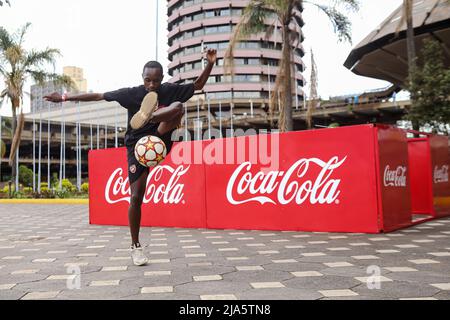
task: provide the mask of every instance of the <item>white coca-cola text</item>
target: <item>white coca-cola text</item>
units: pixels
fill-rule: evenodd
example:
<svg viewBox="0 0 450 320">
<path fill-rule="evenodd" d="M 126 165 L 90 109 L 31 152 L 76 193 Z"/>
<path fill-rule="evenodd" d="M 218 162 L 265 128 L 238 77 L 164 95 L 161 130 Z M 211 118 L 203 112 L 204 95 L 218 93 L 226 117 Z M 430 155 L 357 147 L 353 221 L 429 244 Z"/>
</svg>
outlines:
<svg viewBox="0 0 450 320">
<path fill-rule="evenodd" d="M 404 166 L 399 166 L 395 169 L 391 170 L 389 165 L 388 164 L 385 168 L 384 173 L 384 186 L 386 187 L 390 186 L 397 187 L 406 187 L 406 174 L 407 168 Z"/>
<path fill-rule="evenodd" d="M 435 166 L 434 171 L 434 183 L 444 183 L 449 181 L 449 171 L 448 173 L 449 166 L 447 165 L 442 165 L 441 169 L 437 166 Z"/>
<path fill-rule="evenodd" d="M 143 203 L 149 203 L 151 202 L 155 204 L 162 202 L 165 204 L 178 204 L 183 200 L 184 192 L 183 194 L 184 184 L 179 183 L 180 178 L 189 170 L 190 166 L 186 167 L 180 166 L 173 168 L 169 166 L 158 166 L 149 173 L 147 180 L 146 189 L 144 196 Z M 106 185 L 105 192 L 105 198 L 108 203 L 112 204 L 124 201 L 130 202 L 130 189 L 128 177 L 123 175 L 124 174 L 122 169 L 118 168 L 110 176 Z M 159 183 L 165 171 L 171 174 L 167 184 Z"/>
<path fill-rule="evenodd" d="M 327 162 L 317 158 L 301 159 L 295 163 L 286 171 L 270 171 L 267 173 L 259 172 L 254 175 L 251 171 L 252 165 L 250 162 L 242 163 L 234 172 L 230 178 L 227 187 L 226 195 L 229 202 L 234 205 L 238 205 L 254 201 L 263 204 L 267 203 L 278 204 L 269 195 L 275 195 L 278 203 L 284 205 L 294 202 L 299 205 L 307 201 L 312 204 L 335 204 L 340 193 L 339 186 L 341 179 L 330 179 L 335 169 L 339 168 L 345 161 L 347 157 L 341 160 L 337 157 L 333 157 Z M 305 178 L 313 164 L 322 169 L 319 174 L 313 178 Z"/>
</svg>

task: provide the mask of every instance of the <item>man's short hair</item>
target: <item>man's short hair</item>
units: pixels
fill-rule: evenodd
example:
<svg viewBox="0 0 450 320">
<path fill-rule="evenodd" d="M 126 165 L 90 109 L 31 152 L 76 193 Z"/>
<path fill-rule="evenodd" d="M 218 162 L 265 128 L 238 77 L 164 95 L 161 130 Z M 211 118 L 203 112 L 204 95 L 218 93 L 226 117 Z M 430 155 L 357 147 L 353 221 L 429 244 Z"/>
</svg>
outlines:
<svg viewBox="0 0 450 320">
<path fill-rule="evenodd" d="M 161 64 L 159 62 L 155 61 L 150 61 L 146 63 L 143 69 L 143 73 L 144 72 L 146 68 L 155 68 L 160 70 L 162 75 L 163 75 L 163 68 Z"/>
</svg>

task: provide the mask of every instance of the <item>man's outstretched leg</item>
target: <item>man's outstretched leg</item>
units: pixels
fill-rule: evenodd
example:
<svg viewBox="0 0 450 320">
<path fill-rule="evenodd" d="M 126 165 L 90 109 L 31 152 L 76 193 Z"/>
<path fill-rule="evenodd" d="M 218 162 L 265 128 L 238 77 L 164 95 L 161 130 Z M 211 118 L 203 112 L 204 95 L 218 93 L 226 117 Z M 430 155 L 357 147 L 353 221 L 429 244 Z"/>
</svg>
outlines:
<svg viewBox="0 0 450 320">
<path fill-rule="evenodd" d="M 129 220 L 130 231 L 132 240 L 132 244 L 131 248 L 132 252 L 132 259 L 134 264 L 140 266 L 145 264 L 148 262 L 148 258 L 144 255 L 143 250 L 140 244 L 139 239 L 139 235 L 141 219 L 141 208 L 144 195 L 146 188 L 146 183 L 149 172 L 145 170 L 141 175 L 135 182 L 131 183 L 131 193 L 130 204 L 128 212 Z"/>
</svg>

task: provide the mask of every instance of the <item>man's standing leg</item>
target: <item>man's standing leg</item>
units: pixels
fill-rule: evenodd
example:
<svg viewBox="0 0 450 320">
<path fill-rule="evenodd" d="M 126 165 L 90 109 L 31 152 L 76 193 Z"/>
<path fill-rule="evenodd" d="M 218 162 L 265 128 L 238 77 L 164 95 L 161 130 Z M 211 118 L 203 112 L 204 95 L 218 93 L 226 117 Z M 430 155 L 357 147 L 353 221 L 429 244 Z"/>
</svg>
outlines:
<svg viewBox="0 0 450 320">
<path fill-rule="evenodd" d="M 130 204 L 128 212 L 130 230 L 132 241 L 132 247 L 131 245 L 133 263 L 136 265 L 142 265 L 147 264 L 148 260 L 143 253 L 142 248 L 140 244 L 139 238 L 139 234 L 141 221 L 141 210 L 143 199 L 145 193 L 146 187 L 146 183 L 149 172 L 148 170 L 144 170 L 144 171 L 141 175 L 135 182 L 131 183 L 131 193 Z"/>
</svg>

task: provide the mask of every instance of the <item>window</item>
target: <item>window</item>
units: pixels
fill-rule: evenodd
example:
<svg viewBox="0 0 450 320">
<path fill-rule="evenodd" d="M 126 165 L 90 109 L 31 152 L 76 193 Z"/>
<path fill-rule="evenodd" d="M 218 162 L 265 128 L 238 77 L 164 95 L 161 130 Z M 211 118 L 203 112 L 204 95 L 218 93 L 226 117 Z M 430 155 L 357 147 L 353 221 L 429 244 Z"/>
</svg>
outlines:
<svg viewBox="0 0 450 320">
<path fill-rule="evenodd" d="M 224 9 L 220 11 L 220 16 L 230 16 L 231 12 L 231 10 L 229 9 Z"/>
<path fill-rule="evenodd" d="M 214 11 L 206 11 L 205 14 L 205 18 L 211 18 L 215 16 L 214 13 Z"/>
<path fill-rule="evenodd" d="M 216 43 L 205 43 L 204 45 L 209 48 L 212 49 L 216 49 L 217 51 L 218 47 L 218 44 Z"/>
<path fill-rule="evenodd" d="M 230 25 L 225 25 L 223 26 L 219 26 L 218 31 L 220 33 L 226 33 L 231 32 L 231 28 Z"/>
<path fill-rule="evenodd" d="M 193 20 L 196 21 L 203 19 L 203 13 L 198 13 L 200 14 L 197 14 L 193 16 Z"/>
<path fill-rule="evenodd" d="M 202 67 L 202 66 L 201 62 L 196 62 L 194 63 L 193 64 L 193 69 L 201 69 Z"/>
<path fill-rule="evenodd" d="M 232 12 L 233 16 L 241 16 L 242 14 L 242 9 L 233 9 Z"/>
<path fill-rule="evenodd" d="M 228 42 L 223 42 L 219 43 L 219 50 L 226 50 L 229 44 Z"/>
<path fill-rule="evenodd" d="M 200 36 L 204 34 L 204 30 L 203 29 L 199 29 L 194 31 L 194 35 L 195 37 Z"/>
<path fill-rule="evenodd" d="M 259 49 L 260 47 L 259 43 L 257 42 L 246 42 L 245 44 L 247 49 Z"/>
</svg>

